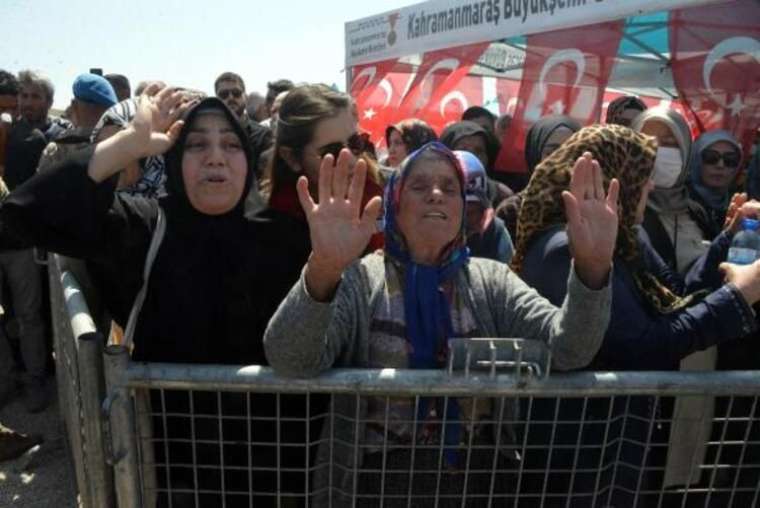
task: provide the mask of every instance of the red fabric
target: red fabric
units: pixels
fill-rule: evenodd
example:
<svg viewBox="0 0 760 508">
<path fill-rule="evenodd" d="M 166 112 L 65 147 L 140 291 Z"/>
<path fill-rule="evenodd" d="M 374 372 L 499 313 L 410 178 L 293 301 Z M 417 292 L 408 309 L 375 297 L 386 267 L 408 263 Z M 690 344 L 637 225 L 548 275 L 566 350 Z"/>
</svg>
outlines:
<svg viewBox="0 0 760 508">
<path fill-rule="evenodd" d="M 670 47 L 673 58 L 672 70 L 675 85 L 699 124 L 700 130 L 725 129 L 731 132 L 741 140 L 746 150 L 750 147 L 755 130 L 760 124 L 760 4 L 755 0 L 742 0 L 673 11 L 670 16 Z"/>
<path fill-rule="evenodd" d="M 426 121 L 439 133 L 445 126 L 445 120 L 440 110 L 441 103 L 453 92 L 487 48 L 490 43 L 478 43 L 468 45 L 438 50 L 425 53 L 414 78 L 398 109 L 398 121 L 408 118 L 419 118 Z"/>
<path fill-rule="evenodd" d="M 271 209 L 284 213 L 298 220 L 306 222 L 306 218 L 305 213 L 300 203 L 295 185 L 280 187 L 273 192 L 269 201 L 269 205 Z M 365 183 L 365 188 L 362 200 L 362 210 L 370 200 L 376 196 L 382 197 L 384 188 L 368 178 Z M 365 252 L 368 253 L 384 247 L 384 236 L 382 232 L 378 232 L 372 236 Z"/>
<path fill-rule="evenodd" d="M 543 116 L 554 114 L 564 114 L 575 118 L 582 124 L 587 125 L 597 121 L 610 73 L 613 67 L 624 28 L 624 20 L 527 36 L 526 56 L 518 100 L 513 120 L 502 142 L 502 148 L 495 167 L 500 171 L 523 172 L 526 168 L 524 147 L 527 131 L 534 122 Z"/>
</svg>

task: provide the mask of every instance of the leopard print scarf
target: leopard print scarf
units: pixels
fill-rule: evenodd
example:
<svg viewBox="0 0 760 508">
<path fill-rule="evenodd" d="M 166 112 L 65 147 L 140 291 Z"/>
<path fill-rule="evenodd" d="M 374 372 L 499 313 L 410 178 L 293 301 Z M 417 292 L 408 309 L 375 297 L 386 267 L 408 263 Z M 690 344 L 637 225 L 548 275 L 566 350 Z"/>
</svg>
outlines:
<svg viewBox="0 0 760 508">
<path fill-rule="evenodd" d="M 524 192 L 518 218 L 516 245 L 516 250 L 512 263 L 513 270 L 520 274 L 529 243 L 541 232 L 553 226 L 566 223 L 565 211 L 561 193 L 569 187 L 574 162 L 586 151 L 591 152 L 602 168 L 605 190 L 613 178 L 620 180 L 619 213 L 619 226 L 615 256 L 627 264 L 631 269 L 638 288 L 645 300 L 659 313 L 668 313 L 683 307 L 687 300 L 678 297 L 643 267 L 639 257 L 636 224 L 636 210 L 645 185 L 652 173 L 656 154 L 657 143 L 655 139 L 619 125 L 593 125 L 582 129 L 574 134 L 558 149 L 537 166 Z"/>
</svg>

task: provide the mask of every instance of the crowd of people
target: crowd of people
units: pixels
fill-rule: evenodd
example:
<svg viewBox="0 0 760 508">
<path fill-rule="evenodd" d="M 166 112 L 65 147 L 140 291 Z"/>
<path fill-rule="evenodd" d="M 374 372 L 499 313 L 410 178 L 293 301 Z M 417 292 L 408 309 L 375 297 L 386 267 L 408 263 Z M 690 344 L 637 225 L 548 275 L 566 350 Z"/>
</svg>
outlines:
<svg viewBox="0 0 760 508">
<path fill-rule="evenodd" d="M 55 86 L 41 72 L 0 73 L 0 304 L 14 319 L 0 322 L 0 407 L 22 393 L 28 412 L 39 412 L 48 404 L 45 386 L 50 353 L 46 341 L 42 277 L 34 249 L 57 253 L 82 284 L 98 327 L 111 342 L 128 345 L 135 361 L 270 365 L 283 376 L 310 377 L 333 367 L 442 369 L 452 337 L 518 337 L 545 342 L 552 351 L 553 370 L 705 370 L 756 367 L 758 326 L 752 306 L 760 300 L 760 262 L 743 266 L 723 264 L 742 219 L 760 213 L 760 153 L 747 154 L 731 132 L 710 130 L 693 140 L 685 119 L 671 108 L 647 108 L 638 97 L 622 97 L 609 104 L 605 121 L 587 127 L 566 116 L 544 116 L 529 129 L 525 145 L 526 175 L 505 177 L 494 166 L 511 118 L 474 106 L 440 133 L 414 117 L 386 127 L 384 151 L 378 150 L 359 129 L 352 97 L 324 85 L 272 81 L 266 95 L 247 91 L 241 76 L 227 71 L 214 80 L 214 96 L 157 81 L 139 83 L 133 94 L 126 76 L 82 74 L 72 83 L 73 99 L 63 118 L 50 116 Z M 316 454 L 295 447 L 286 452 L 255 445 L 253 466 L 276 469 L 313 464 L 303 475 L 282 476 L 280 489 L 297 497 L 309 485 L 317 506 L 350 506 L 355 493 L 361 506 L 377 506 L 380 493 L 426 499 L 441 493 L 443 505 L 486 506 L 494 464 L 509 472 L 519 460 L 533 468 L 549 468 L 545 453 L 516 457 L 506 450 L 516 443 L 515 430 L 505 424 L 503 441 L 479 423 L 495 419 L 496 404 L 489 400 L 418 400 L 342 397 L 314 398 L 306 415 L 302 396 L 277 399 L 282 428 L 272 420 L 273 395 L 226 394 L 221 398 L 198 392 L 152 397 L 165 412 L 216 415 L 257 415 L 257 442 L 321 443 Z M 586 506 L 594 489 L 610 488 L 612 506 L 630 506 L 636 489 L 659 489 L 702 481 L 691 462 L 704 460 L 693 432 L 678 426 L 679 416 L 709 402 L 704 397 L 654 403 L 650 397 L 638 397 L 623 405 L 607 400 L 583 409 L 584 417 L 598 422 L 624 415 L 673 421 L 652 430 L 625 426 L 615 432 L 624 442 L 662 442 L 667 453 L 643 453 L 639 447 L 624 445 L 620 459 L 584 451 L 571 460 L 587 471 L 623 459 L 630 471 L 601 483 L 589 472 L 571 487 L 560 474 L 543 485 L 522 484 L 522 492 L 573 492 L 573 506 Z M 216 465 L 206 476 L 172 464 L 158 482 L 171 482 L 173 506 L 214 505 L 225 483 L 229 506 L 248 498 L 233 491 L 256 492 L 256 506 L 272 504 L 272 478 L 258 472 L 242 479 L 219 471 L 219 462 L 250 467 L 247 448 L 219 458 L 218 446 L 205 444 L 220 430 L 215 419 L 200 420 L 191 429 L 168 418 L 155 420 L 157 463 Z M 566 436 L 534 431 L 530 443 L 550 446 L 555 439 L 598 445 L 602 436 L 575 427 Z M 578 422 L 580 408 L 567 404 L 555 415 L 555 400 L 537 401 L 532 414 Z M 286 420 L 331 413 L 307 434 Z M 440 492 L 426 471 L 440 466 L 446 471 Z M 508 473 L 495 492 L 506 495 L 515 490 Z M 225 439 L 246 440 L 232 428 L 225 428 Z M 399 477 L 371 472 L 382 468 L 404 471 Z M 478 473 L 466 482 L 460 473 L 465 465 Z M 371 470 L 354 478 L 353 464 Z M 182 444 L 190 438 L 199 442 L 191 452 Z M 419 441 L 437 446 L 414 451 Z M 712 413 L 702 419 L 709 435 Z"/>
</svg>

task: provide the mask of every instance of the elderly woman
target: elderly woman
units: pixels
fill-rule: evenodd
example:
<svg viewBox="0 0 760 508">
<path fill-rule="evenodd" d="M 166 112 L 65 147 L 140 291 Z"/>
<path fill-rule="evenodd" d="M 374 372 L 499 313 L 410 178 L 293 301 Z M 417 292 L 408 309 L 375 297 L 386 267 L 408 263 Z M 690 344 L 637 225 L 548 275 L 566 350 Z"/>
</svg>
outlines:
<svg viewBox="0 0 760 508">
<path fill-rule="evenodd" d="M 437 135 L 433 129 L 424 121 L 417 119 L 408 119 L 394 125 L 388 126 L 385 132 L 385 138 L 388 149 L 388 154 L 386 162 L 387 166 L 394 168 L 398 168 L 408 154 L 415 151 L 428 142 L 433 141 L 437 139 Z"/>
<path fill-rule="evenodd" d="M 689 186 L 690 196 L 705 209 L 712 223 L 713 228 L 717 230 L 722 228 L 725 220 L 726 214 L 735 185 L 737 175 L 742 159 L 742 147 L 732 134 L 724 130 L 715 130 L 703 133 L 694 141 L 689 166 Z"/>
<path fill-rule="evenodd" d="M 264 218 L 246 219 L 246 199 L 254 182 L 247 136 L 235 117 L 218 98 L 187 104 L 181 91 L 155 85 L 140 97 L 133 121 L 112 136 L 57 167 L 37 176 L 10 194 L 0 210 L 0 244 L 4 247 L 35 245 L 87 261 L 97 271 L 102 293 L 116 322 L 126 329 L 127 340 L 134 340 L 134 360 L 214 364 L 265 364 L 261 338 L 267 321 L 301 269 L 289 260 L 280 244 L 283 233 Z M 221 416 L 245 415 L 246 395 L 235 394 L 193 393 L 169 392 L 153 398 L 154 408 L 189 416 L 182 418 L 167 417 L 166 428 L 160 418 L 154 420 L 157 460 L 171 462 L 170 475 L 158 474 L 162 489 L 171 489 L 174 507 L 192 503 L 193 489 L 208 491 L 200 496 L 201 505 L 221 506 L 221 464 L 247 466 L 247 448 L 232 448 L 220 458 L 217 443 Z M 117 174 L 133 162 L 164 153 L 166 165 L 166 195 L 158 200 L 115 192 Z M 263 506 L 273 499 L 272 478 L 253 474 L 253 482 L 226 470 L 227 505 L 242 498 L 247 507 L 249 490 L 270 493 L 270 497 L 256 498 L 254 504 Z M 251 398 L 255 418 L 274 418 L 272 398 L 262 395 Z M 254 465 L 275 467 L 271 446 L 253 446 Z M 253 423 L 258 442 L 275 442 L 275 425 L 258 420 Z M 195 446 L 184 446 L 177 441 L 190 439 L 191 406 L 195 415 L 207 415 L 193 419 Z M 201 472 L 196 483 L 191 470 L 177 465 L 192 463 L 194 456 Z M 304 489 L 302 482 L 280 486 L 285 493 Z M 225 426 L 225 439 L 246 438 Z M 168 439 L 169 456 L 164 458 L 164 436 Z M 302 468 L 306 459 L 296 460 Z"/>
<path fill-rule="evenodd" d="M 760 300 L 760 263 L 744 267 L 726 267 L 727 280 L 723 284 L 717 267 L 725 258 L 733 232 L 727 230 L 713 242 L 707 255 L 696 265 L 686 282 L 666 266 L 638 230 L 652 189 L 657 144 L 654 139 L 616 125 L 587 127 L 575 134 L 551 157 L 539 165 L 525 193 L 519 224 L 513 267 L 527 282 L 556 305 L 564 300 L 569 289 L 564 280 L 572 269 L 572 240 L 565 231 L 569 219 L 558 201 L 567 188 L 573 162 L 580 153 L 591 152 L 604 169 L 603 178 L 605 185 L 615 179 L 621 182 L 618 235 L 614 258 L 616 268 L 612 277 L 613 301 L 610 321 L 602 346 L 591 365 L 596 370 L 677 370 L 682 358 L 716 344 L 743 337 L 757 327 L 750 305 Z M 621 460 L 628 465 L 618 473 L 607 504 L 630 507 L 632 501 L 625 491 L 635 492 L 640 469 L 651 465 L 636 446 L 626 444 L 621 450 Z M 625 410 L 619 401 L 612 410 L 601 398 L 588 405 L 585 417 L 590 421 L 606 421 L 625 412 L 644 422 L 652 417 L 651 400 L 633 397 Z M 650 460 L 661 465 L 664 460 L 660 455 L 668 436 L 668 427 L 656 429 L 652 435 L 634 425 L 625 430 L 626 443 L 653 441 L 662 444 L 650 453 Z M 555 417 L 555 404 L 552 400 L 547 406 L 534 406 L 534 415 L 580 422 L 580 406 L 564 405 L 564 411 Z M 605 487 L 579 478 L 575 482 L 573 506 L 585 506 L 594 490 Z M 580 456 L 580 469 L 597 467 L 600 458 L 587 448 Z M 558 476 L 550 485 L 550 491 L 567 494 L 568 488 Z M 660 488 L 651 475 L 645 474 L 642 491 Z M 599 435 L 590 426 L 584 445 L 598 445 Z M 562 444 L 575 444 L 579 435 L 570 431 L 564 436 Z M 667 406 L 661 410 L 666 421 L 669 414 Z M 694 447 L 685 451 L 691 459 Z M 555 455 L 553 465 L 562 468 Z M 603 465 L 610 463 L 615 457 L 607 457 Z"/>
<path fill-rule="evenodd" d="M 584 367 L 595 352 L 606 327 L 609 302 L 608 282 L 617 226 L 617 184 L 612 186 L 606 198 L 601 188 L 600 168 L 587 154 L 578 159 L 570 192 L 563 195 L 570 218 L 569 231 L 574 242 L 575 266 L 568 277 L 568 297 L 559 308 L 549 304 L 513 274 L 505 264 L 470 257 L 464 245 L 465 176 L 456 156 L 440 143 L 430 143 L 408 157 L 386 187 L 384 212 L 386 249 L 358 260 L 374 230 L 381 199 L 372 199 L 362 211 L 360 204 L 366 169 L 361 161 L 349 177 L 349 152 L 342 151 L 334 168 L 332 155 L 324 158 L 320 172 L 318 204 L 311 195 L 305 177 L 298 181 L 299 197 L 309 222 L 313 250 L 302 275 L 269 323 L 265 337 L 266 355 L 277 372 L 291 376 L 314 376 L 332 367 L 441 368 L 451 337 L 522 337 L 547 343 L 553 350 L 554 367 L 561 370 Z M 356 409 L 354 397 L 333 399 L 334 426 L 325 428 L 325 443 L 319 451 L 320 463 L 333 456 L 333 471 L 318 466 L 315 481 L 319 494 L 316 505 L 348 506 L 357 495 L 376 496 L 384 486 L 375 474 L 360 475 L 356 492 L 351 467 L 355 458 L 354 439 L 363 447 L 358 462 L 370 470 L 387 460 L 391 468 L 404 471 L 437 468 L 438 452 L 422 446 L 411 463 L 409 450 L 423 444 L 446 443 L 447 472 L 463 471 L 465 431 L 458 422 L 458 402 L 451 400 L 444 434 L 435 422 L 436 404 L 422 404 L 425 409 L 415 416 L 414 403 L 407 400 L 392 401 L 387 429 L 384 425 L 385 400 L 371 398 Z M 443 494 L 459 507 L 462 496 L 488 492 L 488 485 L 474 479 L 465 492 L 461 474 L 446 475 Z M 414 474 L 413 506 L 422 506 L 437 491 L 426 476 Z M 406 495 L 408 474 L 386 477 L 385 492 Z M 489 473 L 495 448 L 488 448 L 487 458 L 476 452 L 471 458 Z M 481 443 L 484 435 L 477 419 L 467 426 Z M 415 441 L 414 420 L 426 429 Z M 387 436 L 388 457 L 383 457 L 383 436 Z M 483 419 L 490 413 L 490 407 L 482 407 Z M 358 410 L 361 422 L 351 423 Z"/>
</svg>

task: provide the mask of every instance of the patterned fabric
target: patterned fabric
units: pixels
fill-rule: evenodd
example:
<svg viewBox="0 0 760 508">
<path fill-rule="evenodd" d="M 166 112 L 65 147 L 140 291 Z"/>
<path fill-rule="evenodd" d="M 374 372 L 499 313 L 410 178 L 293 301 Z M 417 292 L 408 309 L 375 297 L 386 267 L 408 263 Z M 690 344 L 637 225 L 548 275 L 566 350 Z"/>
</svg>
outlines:
<svg viewBox="0 0 760 508">
<path fill-rule="evenodd" d="M 513 269 L 520 274 L 529 244 L 533 238 L 547 228 L 566 223 L 564 206 L 561 193 L 569 188 L 574 162 L 585 152 L 591 152 L 602 168 L 603 184 L 606 190 L 611 180 L 616 177 L 620 183 L 618 236 L 615 252 L 616 258 L 630 264 L 638 287 L 642 294 L 655 310 L 662 313 L 668 313 L 681 308 L 691 302 L 691 298 L 681 299 L 641 266 L 637 245 L 636 212 L 644 188 L 653 170 L 657 144 L 655 139 L 619 125 L 594 125 L 583 129 L 573 135 L 556 151 L 538 165 L 529 184 L 523 192 L 523 200 L 518 219 L 516 252 L 512 262 Z"/>
<path fill-rule="evenodd" d="M 454 290 L 453 278 L 470 257 L 466 245 L 464 205 L 458 234 L 443 250 L 439 266 L 429 266 L 416 263 L 412 259 L 403 235 L 396 222 L 402 189 L 406 180 L 418 165 L 424 164 L 428 157 L 446 160 L 455 171 L 460 185 L 460 198 L 465 202 L 465 175 L 459 161 L 453 152 L 438 142 L 431 142 L 409 155 L 397 173 L 393 174 L 386 188 L 384 214 L 385 250 L 387 257 L 388 282 L 379 311 L 374 317 L 370 329 L 374 331 L 370 347 L 375 355 L 378 367 L 398 366 L 408 368 L 440 368 L 445 364 L 447 339 L 467 330 L 454 328 L 454 313 L 460 318 L 469 311 Z M 398 439 L 410 439 L 409 416 L 415 409 L 408 400 L 388 410 L 400 416 L 408 416 L 393 424 L 401 426 L 392 430 Z M 417 409 L 417 421 L 424 422 L 444 409 L 439 401 L 420 399 Z M 446 438 L 447 444 L 456 445 L 461 436 L 460 424 L 447 424 Z M 446 407 L 446 420 L 459 420 L 459 404 L 451 401 Z M 423 423 L 420 437 L 436 431 Z M 384 400 L 382 406 L 373 408 L 379 414 L 385 411 Z M 390 354 L 390 366 L 380 361 Z M 452 453 L 446 456 L 450 462 L 457 459 Z M 474 329 L 474 320 L 470 317 L 468 324 Z M 379 433 L 385 428 L 381 425 Z"/>
<path fill-rule="evenodd" d="M 120 189 L 119 192 L 131 195 L 137 195 L 150 198 L 165 195 L 164 187 L 166 180 L 164 156 L 158 155 L 139 160 L 142 175 L 134 185 Z M 92 131 L 91 142 L 95 143 L 102 129 L 108 126 L 115 126 L 124 129 L 132 120 L 136 113 L 136 104 L 135 99 L 127 99 L 108 109 L 103 115 Z"/>
</svg>

